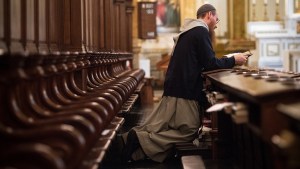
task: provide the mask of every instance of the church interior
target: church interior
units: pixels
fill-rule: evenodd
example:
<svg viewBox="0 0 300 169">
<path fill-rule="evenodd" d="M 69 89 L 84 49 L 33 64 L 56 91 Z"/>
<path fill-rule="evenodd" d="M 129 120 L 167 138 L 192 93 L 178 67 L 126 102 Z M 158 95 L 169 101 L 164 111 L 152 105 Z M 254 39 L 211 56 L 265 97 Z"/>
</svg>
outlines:
<svg viewBox="0 0 300 169">
<path fill-rule="evenodd" d="M 300 169 L 300 0 L 0 0 L 0 168 L 7 169 L 186 169 Z M 196 18 L 197 8 L 206 3 L 212 4 L 217 10 L 219 22 L 212 36 L 212 44 L 217 58 L 228 57 L 233 54 L 248 52 L 252 54 L 243 66 L 236 66 L 231 69 L 220 69 L 203 73 L 205 91 L 208 104 L 202 119 L 202 126 L 192 142 L 179 142 L 173 145 L 173 155 L 161 164 L 148 159 L 125 163 L 120 159 L 123 143 L 121 135 L 135 126 L 143 123 L 158 103 L 162 95 L 165 76 L 171 56 L 174 43 L 173 37 L 177 35 L 186 18 Z"/>
</svg>

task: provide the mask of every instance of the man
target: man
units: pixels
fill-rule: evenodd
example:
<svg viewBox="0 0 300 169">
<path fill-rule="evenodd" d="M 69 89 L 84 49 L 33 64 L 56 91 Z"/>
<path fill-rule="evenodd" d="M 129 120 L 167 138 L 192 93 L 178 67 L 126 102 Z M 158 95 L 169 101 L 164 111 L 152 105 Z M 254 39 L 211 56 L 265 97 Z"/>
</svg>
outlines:
<svg viewBox="0 0 300 169">
<path fill-rule="evenodd" d="M 200 74 L 205 71 L 223 68 L 231 68 L 235 65 L 243 65 L 248 58 L 241 53 L 229 58 L 216 58 L 211 43 L 210 32 L 214 31 L 219 20 L 215 8 L 209 4 L 205 4 L 197 10 L 197 19 L 186 19 L 179 35 L 174 38 L 175 42 L 165 79 L 163 96 L 158 106 L 150 115 L 142 126 L 135 127 L 122 136 L 126 144 L 122 155 L 125 161 L 142 159 L 146 157 L 158 162 L 163 162 L 171 153 L 174 143 L 185 142 L 192 141 L 195 137 L 198 130 L 201 124 L 200 118 L 202 105 L 205 101 L 205 97 L 203 93 L 203 80 Z"/>
</svg>

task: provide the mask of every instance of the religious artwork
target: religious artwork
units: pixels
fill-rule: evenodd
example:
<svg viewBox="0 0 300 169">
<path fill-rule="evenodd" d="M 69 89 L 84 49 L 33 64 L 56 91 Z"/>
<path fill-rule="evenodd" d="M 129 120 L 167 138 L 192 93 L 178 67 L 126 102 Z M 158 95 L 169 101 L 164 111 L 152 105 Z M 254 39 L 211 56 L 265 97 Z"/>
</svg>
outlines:
<svg viewBox="0 0 300 169">
<path fill-rule="evenodd" d="M 157 31 L 160 32 L 179 32 L 180 20 L 179 0 L 157 0 L 157 12 L 156 19 Z"/>
</svg>

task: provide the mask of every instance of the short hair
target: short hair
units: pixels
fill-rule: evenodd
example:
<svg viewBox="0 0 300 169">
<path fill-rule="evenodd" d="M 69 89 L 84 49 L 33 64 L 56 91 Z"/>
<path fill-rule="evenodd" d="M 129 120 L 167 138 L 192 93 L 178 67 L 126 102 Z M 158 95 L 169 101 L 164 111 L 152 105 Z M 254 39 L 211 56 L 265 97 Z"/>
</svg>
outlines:
<svg viewBox="0 0 300 169">
<path fill-rule="evenodd" d="M 211 11 L 214 16 L 216 14 L 216 10 L 215 7 L 210 4 L 205 4 L 201 6 L 197 11 L 197 18 L 201 17 L 202 19 L 206 14 L 206 13 Z"/>
</svg>

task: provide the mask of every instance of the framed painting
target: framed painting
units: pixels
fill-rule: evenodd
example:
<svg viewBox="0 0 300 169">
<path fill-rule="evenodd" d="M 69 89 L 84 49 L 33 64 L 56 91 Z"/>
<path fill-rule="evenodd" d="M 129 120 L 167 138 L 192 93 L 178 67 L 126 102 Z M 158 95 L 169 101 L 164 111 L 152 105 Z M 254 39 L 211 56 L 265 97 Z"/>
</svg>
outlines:
<svg viewBox="0 0 300 169">
<path fill-rule="evenodd" d="M 157 31 L 158 33 L 163 32 L 177 32 L 179 31 L 180 23 L 180 7 L 179 0 L 157 0 L 157 10 L 156 19 Z"/>
</svg>

